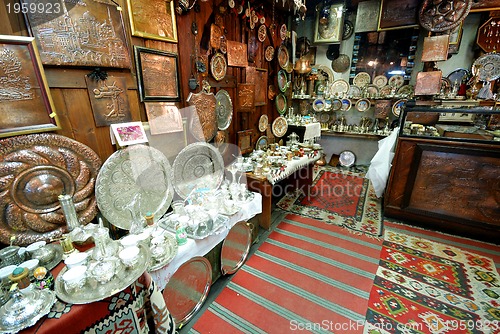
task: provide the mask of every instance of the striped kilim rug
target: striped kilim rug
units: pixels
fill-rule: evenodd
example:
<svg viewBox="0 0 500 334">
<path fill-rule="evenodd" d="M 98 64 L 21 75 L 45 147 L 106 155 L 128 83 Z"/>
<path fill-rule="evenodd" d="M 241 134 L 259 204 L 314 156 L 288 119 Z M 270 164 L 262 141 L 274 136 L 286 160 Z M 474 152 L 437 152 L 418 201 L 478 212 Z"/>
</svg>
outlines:
<svg viewBox="0 0 500 334">
<path fill-rule="evenodd" d="M 297 214 L 348 228 L 352 230 L 377 236 L 381 236 L 382 226 L 381 200 L 377 198 L 374 190 L 369 180 L 364 178 L 364 173 L 356 172 L 334 168 L 321 168 L 315 178 L 311 187 L 307 189 L 300 189 L 286 194 L 277 204 L 280 209 Z"/>
<path fill-rule="evenodd" d="M 377 270 L 383 241 L 363 235 L 353 235 L 343 228 L 293 214 L 288 214 L 253 255 L 247 261 L 207 309 L 194 324 L 188 324 L 190 333 L 271 333 L 309 332 L 363 333 L 369 296 Z M 498 246 L 385 221 L 384 225 L 387 230 L 411 236 L 422 236 L 427 239 L 451 245 L 493 258 L 497 269 L 500 267 L 500 252 Z"/>
</svg>

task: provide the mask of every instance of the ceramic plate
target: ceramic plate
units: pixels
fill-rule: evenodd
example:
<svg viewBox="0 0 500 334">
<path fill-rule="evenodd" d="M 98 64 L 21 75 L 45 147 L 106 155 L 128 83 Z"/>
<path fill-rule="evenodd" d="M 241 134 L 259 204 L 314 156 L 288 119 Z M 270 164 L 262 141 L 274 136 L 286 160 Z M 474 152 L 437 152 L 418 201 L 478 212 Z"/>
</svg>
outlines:
<svg viewBox="0 0 500 334">
<path fill-rule="evenodd" d="M 348 93 L 348 97 L 353 98 L 358 98 L 362 96 L 362 92 L 361 88 L 355 85 L 350 85 L 350 87 Z"/>
<path fill-rule="evenodd" d="M 264 42 L 267 36 L 267 29 L 265 25 L 263 24 L 259 26 L 258 31 L 258 39 L 260 42 Z"/>
<path fill-rule="evenodd" d="M 407 100 L 405 99 L 400 99 L 393 104 L 392 108 L 392 112 L 394 116 L 399 117 L 401 113 L 402 109 L 404 106 Z"/>
<path fill-rule="evenodd" d="M 336 79 L 331 86 L 331 94 L 337 96 L 342 96 L 348 92 L 350 88 L 350 86 L 348 82 L 342 79 Z"/>
<path fill-rule="evenodd" d="M 112 154 L 103 165 L 97 177 L 95 189 L 97 204 L 104 217 L 112 224 L 122 229 L 128 230 L 131 225 L 131 214 L 129 208 L 135 197 L 138 201 L 140 213 L 144 215 L 148 212 L 153 213 L 155 217 L 160 217 L 166 212 L 170 205 L 174 194 L 171 181 L 171 167 L 169 162 L 162 152 L 152 147 L 144 145 L 133 145 L 122 149 Z"/>
<path fill-rule="evenodd" d="M 319 112 L 317 111 L 322 111 L 325 107 L 325 102 L 323 98 L 317 98 L 317 99 L 313 101 L 313 110 Z"/>
<path fill-rule="evenodd" d="M 281 93 L 277 95 L 275 102 L 277 110 L 280 115 L 282 115 L 285 113 L 287 106 L 287 102 L 286 98 L 284 94 Z"/>
<path fill-rule="evenodd" d="M 401 75 L 394 75 L 388 80 L 388 84 L 393 87 L 400 88 L 404 83 L 404 77 Z"/>
<path fill-rule="evenodd" d="M 221 271 L 223 275 L 235 273 L 244 263 L 248 255 L 252 241 L 252 230 L 247 222 L 242 221 L 233 226 L 224 240 L 221 249 Z"/>
<path fill-rule="evenodd" d="M 256 143 L 256 150 L 262 150 L 266 151 L 268 146 L 268 137 L 266 136 L 262 136 L 260 137 L 259 137 Z"/>
<path fill-rule="evenodd" d="M 332 109 L 333 111 L 337 111 L 341 109 L 342 107 L 342 102 L 341 100 L 337 98 L 338 99 L 333 99 L 332 102 Z"/>
<path fill-rule="evenodd" d="M 174 161 L 172 169 L 173 185 L 176 192 L 181 198 L 185 199 L 196 189 L 201 189 L 216 190 L 222 182 L 224 175 L 224 164 L 223 159 L 219 151 L 213 146 L 209 144 L 200 142 L 195 142 L 185 147 L 177 156 Z"/>
<path fill-rule="evenodd" d="M 281 40 L 285 40 L 287 36 L 287 28 L 286 24 L 282 24 L 280 28 L 280 36 Z"/>
<path fill-rule="evenodd" d="M 288 50 L 285 45 L 281 45 L 279 46 L 277 55 L 278 61 L 279 64 L 282 69 L 286 69 L 288 67 L 289 63 L 289 55 Z"/>
<path fill-rule="evenodd" d="M 352 104 L 351 103 L 350 99 L 345 98 L 341 100 L 342 105 L 341 110 L 344 111 L 348 111 L 351 107 Z"/>
<path fill-rule="evenodd" d="M 222 80 L 226 75 L 227 67 L 227 63 L 225 58 L 223 54 L 221 53 L 216 53 L 212 58 L 210 64 L 211 73 L 215 80 L 218 81 Z"/>
<path fill-rule="evenodd" d="M 371 104 L 371 102 L 367 99 L 361 99 L 356 102 L 355 107 L 359 112 L 363 112 L 370 108 Z"/>
<path fill-rule="evenodd" d="M 215 96 L 216 100 L 216 109 L 218 129 L 221 130 L 226 130 L 230 126 L 232 118 L 233 111 L 233 107 L 231 99 L 228 92 L 222 89 L 217 92 Z"/>
<path fill-rule="evenodd" d="M 356 75 L 353 80 L 353 84 L 359 87 L 364 87 L 371 83 L 371 78 L 369 74 L 365 72 L 361 72 L 357 74 Z"/>
<path fill-rule="evenodd" d="M 341 166 L 346 167 L 350 167 L 354 164 L 356 160 L 356 156 L 355 155 L 352 151 L 346 150 L 342 152 L 341 151 L 339 158 L 339 162 Z"/>
<path fill-rule="evenodd" d="M 373 84 L 380 88 L 385 86 L 388 82 L 388 80 L 386 76 L 384 75 L 378 75 L 380 76 L 376 76 L 373 81 Z"/>
<path fill-rule="evenodd" d="M 269 123 L 268 118 L 269 117 L 265 114 L 263 114 L 259 119 L 259 123 L 258 125 L 259 131 L 264 132 L 265 132 L 267 128 Z"/>
<path fill-rule="evenodd" d="M 205 258 L 197 255 L 181 265 L 172 276 L 166 285 L 163 294 L 167 308 L 174 319 L 177 329 L 191 319 L 201 307 L 205 301 L 210 289 L 212 281 L 212 269 L 209 261 Z"/>
<path fill-rule="evenodd" d="M 319 73 L 321 70 L 322 74 L 322 75 L 328 82 L 333 83 L 334 79 L 334 74 L 332 70 L 328 67 L 324 65 L 317 65 L 316 67 Z"/>
<path fill-rule="evenodd" d="M 277 137 L 281 137 L 285 135 L 288 129 L 288 125 L 287 121 L 284 117 L 280 116 L 274 120 L 272 126 L 272 130 L 273 134 Z"/>
<path fill-rule="evenodd" d="M 286 72 L 287 71 L 281 70 L 279 71 L 278 72 L 277 79 L 278 87 L 281 92 L 285 92 L 288 87 L 288 76 Z"/>
<path fill-rule="evenodd" d="M 392 94 L 392 87 L 388 85 L 385 86 L 380 88 L 379 92 L 381 96 L 388 96 Z"/>
</svg>

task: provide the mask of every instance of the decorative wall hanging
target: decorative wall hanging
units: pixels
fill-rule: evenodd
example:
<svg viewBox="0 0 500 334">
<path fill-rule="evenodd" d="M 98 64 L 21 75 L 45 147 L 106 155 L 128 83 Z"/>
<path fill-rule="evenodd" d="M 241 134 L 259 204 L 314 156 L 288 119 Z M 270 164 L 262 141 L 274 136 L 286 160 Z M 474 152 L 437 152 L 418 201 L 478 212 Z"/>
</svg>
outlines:
<svg viewBox="0 0 500 334">
<path fill-rule="evenodd" d="M 258 33 L 258 39 L 260 42 L 264 42 L 267 36 L 267 27 L 263 24 L 259 26 Z"/>
<path fill-rule="evenodd" d="M 240 112 L 251 112 L 255 110 L 255 84 L 242 83 L 237 85 L 237 105 L 236 110 Z"/>
<path fill-rule="evenodd" d="M 189 104 L 195 107 L 195 109 L 191 114 L 190 131 L 195 138 L 200 141 L 209 141 L 216 135 L 217 129 L 216 99 L 213 93 L 200 92 L 198 93 L 190 93 L 187 100 Z"/>
<path fill-rule="evenodd" d="M 166 133 L 178 132 L 183 131 L 183 125 L 182 116 L 179 110 L 176 106 L 171 103 L 163 102 L 146 102 L 145 107 L 149 124 L 151 134 L 156 135 Z"/>
<path fill-rule="evenodd" d="M 279 116 L 273 121 L 272 126 L 272 133 L 277 137 L 283 137 L 286 133 L 288 129 L 288 125 L 287 120 L 283 116 Z"/>
<path fill-rule="evenodd" d="M 278 62 L 280 66 L 282 69 L 286 69 L 288 67 L 289 63 L 289 55 L 287 47 L 283 44 L 278 48 L 277 54 Z"/>
<path fill-rule="evenodd" d="M 417 73 L 416 83 L 415 88 L 414 95 L 435 95 L 440 93 L 441 88 L 441 84 L 442 72 L 440 71 L 433 71 L 429 72 L 421 72 Z"/>
<path fill-rule="evenodd" d="M 217 50 L 220 49 L 221 37 L 223 34 L 222 28 L 215 24 L 211 24 L 210 33 L 210 45 L 212 48 Z"/>
<path fill-rule="evenodd" d="M 331 65 L 333 70 L 338 73 L 342 73 L 346 72 L 349 68 L 351 63 L 350 60 L 349 56 L 345 54 L 340 54 L 337 58 L 332 61 Z"/>
<path fill-rule="evenodd" d="M 225 130 L 229 128 L 232 119 L 233 109 L 232 101 L 229 94 L 226 90 L 222 89 L 217 92 L 215 96 L 216 100 L 216 104 L 217 124 L 219 130 Z"/>
<path fill-rule="evenodd" d="M 92 79 L 87 75 L 85 78 L 92 108 L 92 110 L 96 127 L 109 126 L 110 124 L 128 122 L 132 120 L 132 116 L 130 111 L 127 93 L 126 78 L 117 76 L 108 76 L 106 80 L 101 80 L 97 81 Z"/>
<path fill-rule="evenodd" d="M 491 17 L 483 24 L 482 24 L 478 30 L 476 42 L 483 51 L 488 52 L 498 52 L 500 48 L 500 17 Z"/>
<path fill-rule="evenodd" d="M 227 67 L 226 59 L 222 53 L 216 52 L 212 57 L 210 65 L 211 73 L 215 80 L 218 81 L 222 80 L 226 75 Z"/>
<path fill-rule="evenodd" d="M 381 3 L 379 19 L 378 30 L 393 29 L 400 29 L 418 26 L 418 20 L 417 16 L 420 0 L 381 0 Z"/>
<path fill-rule="evenodd" d="M 228 48 L 227 55 L 227 60 L 228 66 L 245 67 L 248 65 L 247 58 L 247 44 L 227 40 L 227 47 Z"/>
<path fill-rule="evenodd" d="M 252 137 L 253 130 L 246 130 L 242 131 L 238 131 L 237 134 L 238 146 L 241 152 L 241 154 L 246 154 L 252 152 L 253 150 L 251 137 Z"/>
<path fill-rule="evenodd" d="M 442 61 L 447 60 L 448 53 L 449 39 L 449 35 L 442 35 L 438 36 L 429 36 L 424 38 L 422 55 L 420 60 L 423 62 L 438 61 Z"/>
<path fill-rule="evenodd" d="M 390 111 L 391 113 L 392 105 L 392 101 L 390 100 L 376 100 L 375 105 L 375 112 L 374 114 L 375 118 L 380 119 L 384 119 L 389 116 Z"/>
<path fill-rule="evenodd" d="M 141 101 L 180 101 L 179 77 L 178 70 L 178 55 L 173 53 L 147 48 L 138 46 L 134 46 L 139 90 Z"/>
<path fill-rule="evenodd" d="M 378 27 L 379 14 L 380 6 L 380 1 L 376 0 L 369 1 L 363 1 L 358 3 L 358 7 L 356 16 L 355 33 L 363 32 L 367 32 L 376 31 Z"/>
<path fill-rule="evenodd" d="M 280 94 L 277 95 L 275 102 L 276 107 L 279 114 L 282 115 L 284 114 L 287 108 L 287 100 L 285 95 L 280 93 Z"/>
<path fill-rule="evenodd" d="M 274 59 L 274 55 L 275 51 L 274 47 L 270 46 L 267 46 L 265 50 L 265 57 L 266 61 L 270 62 L 271 61 Z"/>
<path fill-rule="evenodd" d="M 258 125 L 259 131 L 264 132 L 265 132 L 269 124 L 268 117 L 266 114 L 264 114 L 260 116 Z"/>
<path fill-rule="evenodd" d="M 280 28 L 280 32 L 279 30 L 280 35 L 280 39 L 283 41 L 287 38 L 288 34 L 288 32 L 286 24 L 282 24 Z"/>
<path fill-rule="evenodd" d="M 178 42 L 174 5 L 174 1 L 156 0 L 151 0 L 146 2 L 138 0 L 128 0 L 128 9 L 132 35 L 135 36 L 171 42 Z"/>
<path fill-rule="evenodd" d="M 90 148 L 72 139 L 63 136 L 52 134 L 32 134 L 23 136 L 16 136 L 0 140 L 0 175 L 2 175 L 2 191 L 0 195 L 0 242 L 4 244 L 10 244 L 10 236 L 15 236 L 15 244 L 26 245 L 39 240 L 50 240 L 60 237 L 63 233 L 67 233 L 67 224 L 58 199 L 59 194 L 66 194 L 71 195 L 77 211 L 79 224 L 86 225 L 96 216 L 97 207 L 94 195 L 94 184 L 101 165 L 101 161 L 97 154 Z"/>
<path fill-rule="evenodd" d="M 354 32 L 354 26 L 352 22 L 348 20 L 344 20 L 344 23 L 342 36 L 342 40 L 346 40 L 350 38 Z"/>
<path fill-rule="evenodd" d="M 251 83 L 255 84 L 255 106 L 261 106 L 267 104 L 267 91 L 268 73 L 267 69 L 258 69 L 254 67 L 247 67 L 246 72 L 246 83 Z"/>
<path fill-rule="evenodd" d="M 314 36 L 313 43 L 331 43 L 340 42 L 342 38 L 343 16 L 344 4 L 334 4 L 321 7 L 324 5 L 318 5 L 317 11 L 314 32 Z"/>
<path fill-rule="evenodd" d="M 421 27 L 433 32 L 441 32 L 450 30 L 459 25 L 467 16 L 472 5 L 473 0 L 424 0 L 419 12 L 419 19 Z"/>
<path fill-rule="evenodd" d="M 489 53 L 484 55 L 483 55 L 478 58 L 473 62 L 472 67 L 472 74 L 478 77 L 479 80 L 484 81 L 492 81 L 500 78 L 500 54 L 496 53 Z"/>
<path fill-rule="evenodd" d="M 40 52 L 40 56 L 43 64 L 49 65 L 84 66 L 130 68 L 131 62 L 123 25 L 121 11 L 118 7 L 98 1 L 88 0 L 73 1 L 62 2 L 64 14 L 55 16 L 47 16 L 46 11 L 27 11 L 26 15 L 32 36 L 34 36 Z M 22 0 L 30 8 L 37 8 L 38 0 Z"/>
<path fill-rule="evenodd" d="M 48 131 L 52 131 L 60 129 L 57 117 L 37 48 L 33 37 L 7 36 L 0 35 L 0 115 L 0 137 L 29 133 Z"/>
</svg>

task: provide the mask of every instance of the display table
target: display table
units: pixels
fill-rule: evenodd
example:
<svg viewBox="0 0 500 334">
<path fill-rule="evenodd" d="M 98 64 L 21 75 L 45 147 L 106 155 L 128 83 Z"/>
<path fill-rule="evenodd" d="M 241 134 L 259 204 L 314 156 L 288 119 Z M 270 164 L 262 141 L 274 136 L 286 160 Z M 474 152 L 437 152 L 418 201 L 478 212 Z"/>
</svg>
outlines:
<svg viewBox="0 0 500 334">
<path fill-rule="evenodd" d="M 204 256 L 211 250 L 224 240 L 228 233 L 230 228 L 238 222 L 242 221 L 246 221 L 258 214 L 262 213 L 262 195 L 256 192 L 253 200 L 242 206 L 240 211 L 234 215 L 229 217 L 228 228 L 222 230 L 220 233 L 206 237 L 206 238 L 197 240 L 189 238 L 186 244 L 178 247 L 178 252 L 174 259 L 170 263 L 163 267 L 150 273 L 160 290 L 163 290 L 170 278 L 181 265 L 190 259 L 195 256 Z"/>
</svg>

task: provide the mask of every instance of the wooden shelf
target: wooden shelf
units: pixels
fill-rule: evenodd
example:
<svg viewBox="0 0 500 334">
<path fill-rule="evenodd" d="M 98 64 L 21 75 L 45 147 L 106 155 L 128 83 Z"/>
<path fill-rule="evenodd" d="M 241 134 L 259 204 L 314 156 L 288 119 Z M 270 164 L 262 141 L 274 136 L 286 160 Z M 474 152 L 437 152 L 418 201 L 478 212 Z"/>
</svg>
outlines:
<svg viewBox="0 0 500 334">
<path fill-rule="evenodd" d="M 338 132 L 326 130 L 322 130 L 321 133 L 322 136 L 341 137 L 353 138 L 368 139 L 375 139 L 379 140 L 386 137 L 385 135 L 381 135 L 366 133 L 360 133 L 342 132 Z"/>
</svg>

